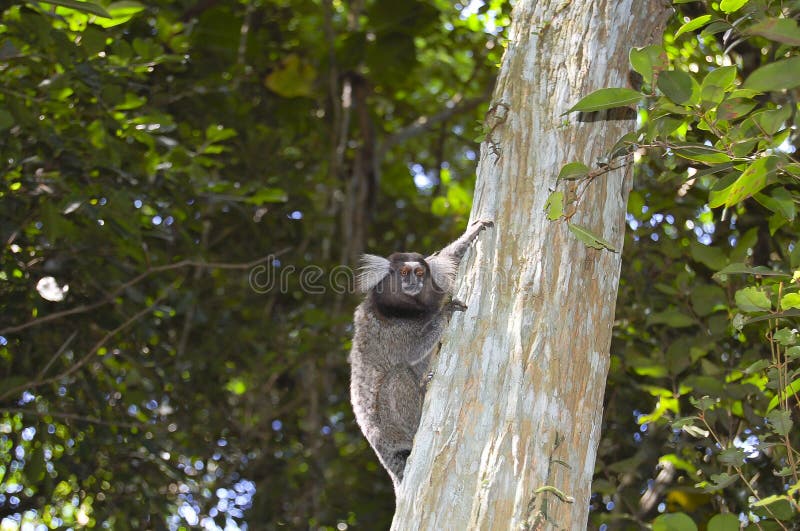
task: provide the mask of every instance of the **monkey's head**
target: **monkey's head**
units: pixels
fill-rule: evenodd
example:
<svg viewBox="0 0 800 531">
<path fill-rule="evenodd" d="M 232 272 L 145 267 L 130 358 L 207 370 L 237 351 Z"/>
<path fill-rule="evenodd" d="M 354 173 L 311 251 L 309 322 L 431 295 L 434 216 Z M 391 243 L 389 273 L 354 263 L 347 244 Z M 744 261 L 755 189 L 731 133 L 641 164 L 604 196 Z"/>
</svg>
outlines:
<svg viewBox="0 0 800 531">
<path fill-rule="evenodd" d="M 418 314 L 439 310 L 445 293 L 435 280 L 429 264 L 420 253 L 394 253 L 387 258 L 364 254 L 358 280 L 358 285 L 362 291 L 371 291 L 374 299 L 383 313 L 390 315 Z"/>
</svg>

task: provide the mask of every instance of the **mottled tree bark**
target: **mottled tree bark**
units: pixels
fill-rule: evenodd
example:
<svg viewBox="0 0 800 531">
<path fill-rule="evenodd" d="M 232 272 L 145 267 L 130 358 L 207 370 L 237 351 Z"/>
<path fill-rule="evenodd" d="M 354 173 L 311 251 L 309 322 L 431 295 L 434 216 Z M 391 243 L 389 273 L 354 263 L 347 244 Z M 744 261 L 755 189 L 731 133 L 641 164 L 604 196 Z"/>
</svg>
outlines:
<svg viewBox="0 0 800 531">
<path fill-rule="evenodd" d="M 556 529 L 576 530 L 586 526 L 592 476 L 599 436 L 621 259 L 620 253 L 588 248 L 569 231 L 565 220 L 548 221 L 544 206 L 552 189 L 563 190 L 567 198 L 578 196 L 577 203 L 566 208 L 572 222 L 588 228 L 621 250 L 627 198 L 631 182 L 630 168 L 615 170 L 588 181 L 555 182 L 561 165 L 578 160 L 592 167 L 624 133 L 634 129 L 633 112 L 618 120 L 603 114 L 582 122 L 577 114 L 562 115 L 580 98 L 601 87 L 629 87 L 628 49 L 655 42 L 669 13 L 668 3 L 660 0 L 519 0 L 514 8 L 510 38 L 486 124 L 488 134 L 482 148 L 472 219 L 494 219 L 495 227 L 484 232 L 462 270 L 458 295 L 470 308 L 454 317 L 434 365 L 436 374 L 427 393 L 425 410 L 400 492 L 393 530 Z"/>
</svg>

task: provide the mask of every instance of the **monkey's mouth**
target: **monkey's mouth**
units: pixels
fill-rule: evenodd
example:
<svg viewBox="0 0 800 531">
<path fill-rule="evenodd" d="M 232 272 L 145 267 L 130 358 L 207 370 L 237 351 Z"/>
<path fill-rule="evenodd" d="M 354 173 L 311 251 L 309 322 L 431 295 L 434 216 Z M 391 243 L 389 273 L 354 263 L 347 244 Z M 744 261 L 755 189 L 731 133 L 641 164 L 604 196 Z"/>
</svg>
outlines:
<svg viewBox="0 0 800 531">
<path fill-rule="evenodd" d="M 415 296 L 419 294 L 423 289 L 423 285 L 421 284 L 403 285 L 402 288 L 404 294 L 411 296 Z"/>
</svg>

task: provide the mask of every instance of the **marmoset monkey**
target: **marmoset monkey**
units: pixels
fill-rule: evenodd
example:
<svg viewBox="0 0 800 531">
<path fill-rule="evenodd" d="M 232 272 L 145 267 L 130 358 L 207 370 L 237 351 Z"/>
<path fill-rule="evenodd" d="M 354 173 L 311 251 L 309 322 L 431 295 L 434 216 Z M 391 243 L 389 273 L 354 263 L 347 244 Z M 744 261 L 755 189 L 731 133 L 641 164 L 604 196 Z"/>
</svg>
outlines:
<svg viewBox="0 0 800 531">
<path fill-rule="evenodd" d="M 464 304 L 452 298 L 452 290 L 459 265 L 468 248 L 482 230 L 493 224 L 488 221 L 477 221 L 461 237 L 437 253 L 426 258 L 416 253 L 395 253 L 386 258 L 364 254 L 358 278 L 358 287 L 368 295 L 357 308 L 354 317 L 354 336 L 349 359 L 351 366 L 351 399 L 356 419 L 365 436 L 391 477 L 397 492 L 420 420 L 431 354 L 436 347 L 453 312 L 466 309 Z"/>
</svg>

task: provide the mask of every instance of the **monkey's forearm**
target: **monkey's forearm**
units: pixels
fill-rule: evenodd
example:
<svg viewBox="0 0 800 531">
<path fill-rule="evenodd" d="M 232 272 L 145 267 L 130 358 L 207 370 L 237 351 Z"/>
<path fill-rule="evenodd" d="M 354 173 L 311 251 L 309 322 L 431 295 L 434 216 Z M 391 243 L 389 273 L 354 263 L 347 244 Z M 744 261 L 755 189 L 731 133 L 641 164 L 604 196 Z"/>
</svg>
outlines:
<svg viewBox="0 0 800 531">
<path fill-rule="evenodd" d="M 467 250 L 481 232 L 488 227 L 493 226 L 493 221 L 478 220 L 469 227 L 462 236 L 440 251 L 439 256 L 444 256 L 451 257 L 459 261 L 462 259 Z"/>
</svg>

